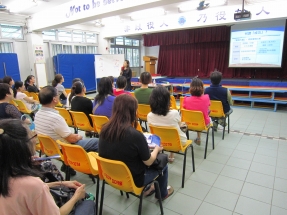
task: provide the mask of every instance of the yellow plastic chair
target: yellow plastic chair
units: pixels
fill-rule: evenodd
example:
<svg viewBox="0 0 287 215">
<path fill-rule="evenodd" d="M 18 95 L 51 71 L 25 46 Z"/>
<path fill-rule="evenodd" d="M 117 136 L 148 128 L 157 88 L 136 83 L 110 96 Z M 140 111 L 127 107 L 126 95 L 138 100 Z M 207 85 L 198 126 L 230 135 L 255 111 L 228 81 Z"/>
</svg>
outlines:
<svg viewBox="0 0 287 215">
<path fill-rule="evenodd" d="M 57 139 L 57 143 L 61 146 L 65 163 L 69 165 L 69 167 L 70 167 L 79 172 L 81 172 L 85 174 L 91 175 L 92 177 L 93 182 L 95 183 L 95 181 L 94 177 L 98 178 L 97 179 L 96 200 L 96 212 L 98 209 L 99 187 L 99 182 L 100 184 L 99 177 L 99 172 L 97 162 L 95 157 L 97 153 L 95 152 L 91 152 L 87 153 L 82 147 L 74 144 L 67 144 Z"/>
<path fill-rule="evenodd" d="M 221 101 L 211 100 L 211 104 L 209 108 L 210 109 L 210 113 L 209 116 L 211 117 L 220 118 L 224 118 L 224 123 L 225 121 L 226 122 L 226 118 L 228 118 L 228 134 L 230 130 L 230 120 L 229 115 L 225 115 L 223 108 L 222 103 Z M 222 139 L 224 140 L 225 131 L 226 123 L 225 123 L 225 126 L 223 128 L 223 132 Z"/>
<path fill-rule="evenodd" d="M 142 134 L 143 132 L 142 128 L 139 122 L 136 122 L 137 124 L 136 130 L 140 131 Z"/>
<path fill-rule="evenodd" d="M 19 111 L 20 111 L 18 106 L 16 102 L 12 99 L 10 102 L 10 104 L 14 105 Z"/>
<path fill-rule="evenodd" d="M 39 102 L 39 98 L 37 93 L 31 92 L 29 93 L 32 98 L 33 96 L 33 100 L 35 100 Z"/>
<path fill-rule="evenodd" d="M 135 95 L 134 92 L 130 92 L 131 96 L 133 96 L 135 99 Z"/>
<path fill-rule="evenodd" d="M 14 102 L 17 104 L 19 111 L 25 114 L 31 114 L 32 111 L 28 109 L 26 105 L 25 105 L 23 101 L 15 99 Z"/>
<path fill-rule="evenodd" d="M 91 117 L 93 122 L 94 132 L 98 133 L 99 135 L 101 131 L 103 125 L 109 121 L 109 120 L 110 119 L 105 116 L 96 115 L 90 114 L 90 118 Z"/>
<path fill-rule="evenodd" d="M 71 93 L 71 88 L 66 88 L 65 91 L 67 95 Z"/>
<path fill-rule="evenodd" d="M 58 113 L 64 118 L 66 122 L 69 127 L 73 127 L 74 129 L 74 133 L 77 134 L 78 132 L 76 126 L 75 126 L 71 115 L 68 110 L 67 110 L 64 108 L 55 107 L 56 110 L 60 112 Z"/>
<path fill-rule="evenodd" d="M 150 114 L 151 110 L 150 105 L 138 104 L 137 116 L 138 116 L 140 123 L 141 124 L 143 122 L 145 122 L 145 127 L 147 131 L 147 116 L 149 112 Z"/>
<path fill-rule="evenodd" d="M 193 172 L 195 172 L 194 153 L 193 149 L 192 140 L 187 140 L 186 144 L 183 147 L 180 141 L 180 137 L 176 128 L 174 127 L 155 126 L 150 124 L 149 125 L 151 133 L 156 135 L 160 137 L 161 139 L 161 146 L 162 144 L 164 150 L 167 151 L 182 155 L 184 156 L 183 164 L 182 179 L 182 188 L 184 188 L 185 173 L 186 163 L 186 157 L 187 151 L 190 146 L 191 150 L 193 168 Z"/>
<path fill-rule="evenodd" d="M 181 96 L 180 99 L 180 110 L 184 109 L 183 108 L 183 102 L 185 97 Z"/>
<path fill-rule="evenodd" d="M 170 97 L 170 105 L 171 109 L 178 110 L 180 110 L 180 106 L 178 106 L 177 107 L 175 98 L 172 94 Z"/>
<path fill-rule="evenodd" d="M 58 107 L 62 108 L 63 106 L 63 104 L 59 101 L 57 105 L 56 103 L 56 107 Z"/>
<path fill-rule="evenodd" d="M 208 143 L 209 133 L 210 127 L 212 130 L 212 145 L 214 150 L 214 132 L 213 127 L 211 121 L 209 126 L 206 126 L 203 114 L 201 111 L 194 111 L 183 109 L 181 111 L 181 121 L 186 123 L 188 127 L 187 128 L 187 132 L 186 132 L 188 140 L 189 138 L 189 131 L 204 132 L 208 133 L 207 134 L 206 138 L 206 142 L 204 158 L 205 160 L 206 158 Z"/>
<path fill-rule="evenodd" d="M 134 182 L 132 175 L 129 169 L 126 165 L 126 164 L 120 161 L 117 161 L 103 158 L 97 155 L 95 155 L 98 164 L 99 170 L 99 175 L 101 179 L 103 179 L 101 195 L 100 206 L 100 210 L 99 214 L 102 215 L 103 202 L 104 198 L 105 185 L 106 183 L 118 190 L 125 192 L 128 194 L 131 194 L 141 199 L 140 200 L 138 211 L 139 215 L 141 214 L 142 207 L 142 203 L 144 190 L 149 184 L 154 183 L 155 185 L 155 189 L 160 193 L 158 182 L 154 180 L 147 185 L 143 187 L 137 187 Z M 160 196 L 159 202 L 160 206 L 161 214 L 164 214 L 163 210 L 161 197 Z"/>
<path fill-rule="evenodd" d="M 27 91 L 23 91 L 23 93 L 24 93 L 29 97 L 31 97 L 30 93 Z"/>
<path fill-rule="evenodd" d="M 94 129 L 90 124 L 90 122 L 88 118 L 85 114 L 86 113 L 80 112 L 70 111 L 70 113 L 71 113 L 74 124 L 77 128 L 79 130 L 87 131 L 90 132 L 90 137 L 92 137 L 94 133 Z"/>
</svg>

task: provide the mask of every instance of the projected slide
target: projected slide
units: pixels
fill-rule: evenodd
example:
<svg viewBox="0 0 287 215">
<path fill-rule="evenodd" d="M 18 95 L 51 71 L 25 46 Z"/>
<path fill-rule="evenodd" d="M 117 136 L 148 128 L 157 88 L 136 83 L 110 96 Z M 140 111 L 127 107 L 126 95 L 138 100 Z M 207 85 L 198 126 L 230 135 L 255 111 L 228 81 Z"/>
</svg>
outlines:
<svg viewBox="0 0 287 215">
<path fill-rule="evenodd" d="M 265 25 L 269 23 L 261 24 L 265 27 L 258 27 L 258 23 L 254 23 L 251 28 L 249 23 L 248 28 L 244 29 L 244 25 L 236 26 L 231 29 L 230 51 L 229 62 L 229 67 L 281 67 L 282 59 L 282 54 L 284 39 L 285 21 L 278 25 L 278 23 L 274 24 L 274 22 L 267 26 Z"/>
</svg>

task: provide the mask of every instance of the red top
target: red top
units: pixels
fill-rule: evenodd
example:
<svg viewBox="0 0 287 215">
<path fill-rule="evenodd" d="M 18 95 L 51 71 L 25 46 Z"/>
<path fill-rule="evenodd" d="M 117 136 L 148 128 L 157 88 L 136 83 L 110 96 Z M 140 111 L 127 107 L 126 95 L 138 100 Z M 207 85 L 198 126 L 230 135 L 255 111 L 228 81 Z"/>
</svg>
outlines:
<svg viewBox="0 0 287 215">
<path fill-rule="evenodd" d="M 124 90 L 116 91 L 116 89 L 113 89 L 113 92 L 114 96 L 118 96 L 122 94 L 126 94 L 131 95 L 130 92 Z"/>
</svg>

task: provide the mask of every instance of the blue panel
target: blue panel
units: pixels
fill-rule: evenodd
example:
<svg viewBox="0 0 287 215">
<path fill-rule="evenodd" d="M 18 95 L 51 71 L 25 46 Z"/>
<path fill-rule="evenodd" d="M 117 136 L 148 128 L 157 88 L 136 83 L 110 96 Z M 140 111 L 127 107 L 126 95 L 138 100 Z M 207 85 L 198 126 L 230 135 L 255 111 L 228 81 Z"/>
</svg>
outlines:
<svg viewBox="0 0 287 215">
<path fill-rule="evenodd" d="M 16 81 L 21 80 L 20 75 L 20 73 L 18 61 L 17 54 L 13 53 L 1 53 L 0 56 L 0 76 L 1 78 L 5 76 L 4 71 L 4 63 L 5 65 L 6 71 L 6 75 L 9 76 L 10 76 Z"/>
</svg>

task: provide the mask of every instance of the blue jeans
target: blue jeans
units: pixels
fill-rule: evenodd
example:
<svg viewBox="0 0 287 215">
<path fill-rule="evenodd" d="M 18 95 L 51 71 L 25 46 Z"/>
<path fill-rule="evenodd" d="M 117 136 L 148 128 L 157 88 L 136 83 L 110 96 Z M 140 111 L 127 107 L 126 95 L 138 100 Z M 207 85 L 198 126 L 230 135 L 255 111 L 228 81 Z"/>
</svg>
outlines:
<svg viewBox="0 0 287 215">
<path fill-rule="evenodd" d="M 90 138 L 88 139 L 84 139 L 80 140 L 77 142 L 75 143 L 78 145 L 82 146 L 85 150 L 85 151 L 89 152 L 93 151 L 91 152 L 97 152 L 98 150 L 98 145 L 99 139 L 97 138 Z"/>
<path fill-rule="evenodd" d="M 154 178 L 158 177 L 157 178 L 156 181 L 158 181 L 159 186 L 161 195 L 161 198 L 165 198 L 168 194 L 167 188 L 168 184 L 168 165 L 166 165 L 163 170 L 163 174 L 160 176 L 158 170 L 151 168 L 146 168 L 145 174 L 144 185 L 146 185 L 152 181 L 154 180 Z M 159 199 L 159 197 L 156 189 L 155 191 L 155 198 Z"/>
</svg>

